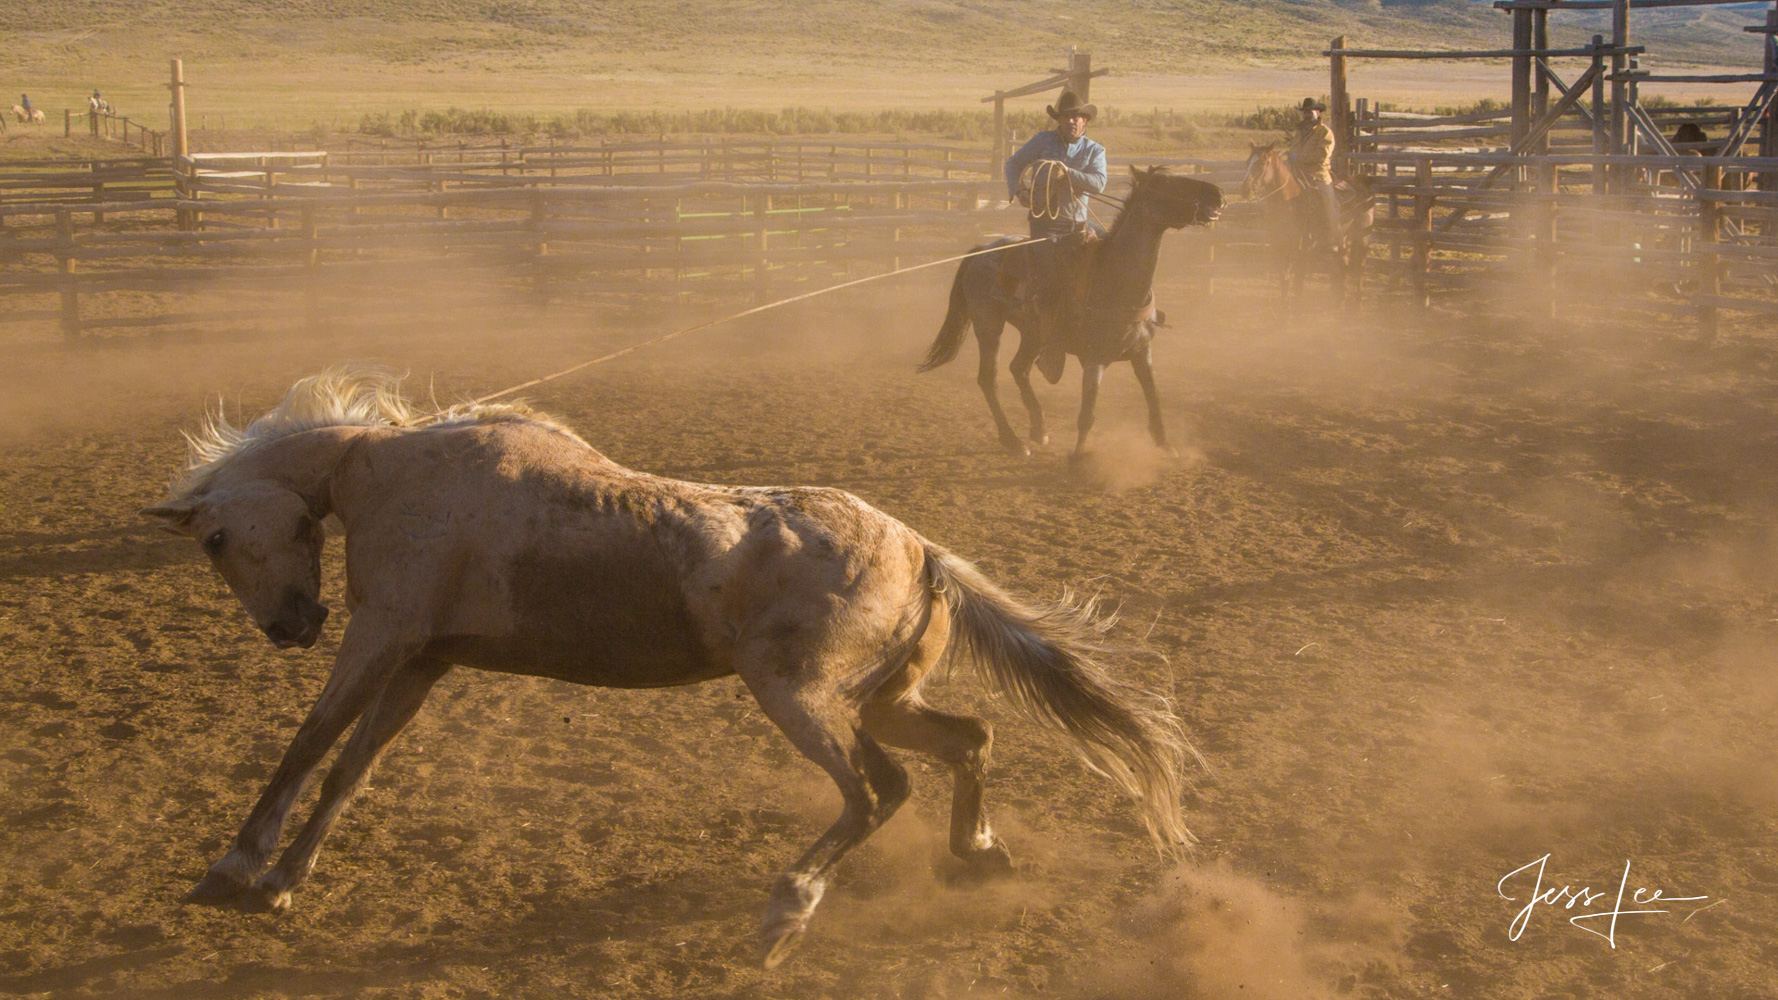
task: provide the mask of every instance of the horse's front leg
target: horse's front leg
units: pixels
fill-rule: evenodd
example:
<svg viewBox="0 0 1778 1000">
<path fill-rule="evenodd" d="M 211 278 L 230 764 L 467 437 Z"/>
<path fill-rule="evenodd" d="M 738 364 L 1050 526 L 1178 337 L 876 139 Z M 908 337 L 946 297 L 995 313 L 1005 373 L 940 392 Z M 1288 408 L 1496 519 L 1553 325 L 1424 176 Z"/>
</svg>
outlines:
<svg viewBox="0 0 1778 1000">
<path fill-rule="evenodd" d="M 290 892 L 311 874 L 319 848 L 332 825 L 357 793 L 381 754 L 418 711 L 432 687 L 449 669 L 449 664 L 420 658 L 398 668 L 360 720 L 323 783 L 319 800 L 309 819 L 273 868 L 260 877 L 240 902 L 242 909 L 284 911 L 290 906 Z"/>
<path fill-rule="evenodd" d="M 1179 452 L 1169 444 L 1165 430 L 1152 367 L 1152 353 L 1150 345 L 1145 345 L 1131 357 L 1132 368 L 1145 396 L 1148 412 L 1150 434 L 1155 445 L 1170 456 L 1177 457 Z"/>
<path fill-rule="evenodd" d="M 404 658 L 398 647 L 372 627 L 362 614 L 348 627 L 330 677 L 227 853 L 210 867 L 205 877 L 182 900 L 187 903 L 220 906 L 233 905 L 246 893 L 277 844 L 289 812 L 314 768 L 348 725 L 363 712 Z"/>
<path fill-rule="evenodd" d="M 1010 364 L 1009 371 L 1019 390 L 1029 418 L 1029 439 L 1032 444 L 1043 446 L 1050 442 L 1046 431 L 1041 406 L 1032 386 L 1029 374 L 1039 352 L 1041 341 L 1039 337 L 1026 335 L 1020 327 L 1021 337 L 1019 347 Z"/>
<path fill-rule="evenodd" d="M 1076 447 L 1071 457 L 1078 460 L 1086 454 L 1085 443 L 1090 430 L 1093 425 L 1098 390 L 1105 368 L 1104 364 L 1083 362 L 1081 402 L 1077 426 L 1078 433 Z"/>
</svg>

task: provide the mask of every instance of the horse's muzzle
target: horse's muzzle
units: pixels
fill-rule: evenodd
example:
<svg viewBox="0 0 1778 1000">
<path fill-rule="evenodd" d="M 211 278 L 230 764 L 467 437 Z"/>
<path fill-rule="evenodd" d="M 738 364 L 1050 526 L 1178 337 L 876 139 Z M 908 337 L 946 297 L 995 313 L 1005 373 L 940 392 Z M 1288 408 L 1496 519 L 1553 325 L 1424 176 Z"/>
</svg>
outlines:
<svg viewBox="0 0 1778 1000">
<path fill-rule="evenodd" d="M 276 619 L 262 630 L 279 650 L 295 647 L 309 648 L 317 641 L 329 612 L 329 608 L 294 588 L 287 590 Z"/>
</svg>

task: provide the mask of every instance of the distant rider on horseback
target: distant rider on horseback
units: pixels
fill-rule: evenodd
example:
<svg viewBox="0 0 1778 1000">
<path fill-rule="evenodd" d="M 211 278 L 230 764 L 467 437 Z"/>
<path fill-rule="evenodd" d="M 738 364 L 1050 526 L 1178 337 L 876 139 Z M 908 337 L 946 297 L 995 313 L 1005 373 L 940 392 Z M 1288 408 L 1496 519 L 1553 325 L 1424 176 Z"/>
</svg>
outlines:
<svg viewBox="0 0 1778 1000">
<path fill-rule="evenodd" d="M 1049 171 L 1064 175 L 1073 196 L 1056 204 L 1046 191 L 1032 191 L 1029 234 L 1048 241 L 1027 247 L 1027 288 L 1035 313 L 1042 346 L 1035 364 L 1049 382 L 1058 382 L 1066 362 L 1063 311 L 1066 307 L 1065 248 L 1060 245 L 1062 238 L 1090 231 L 1103 236 L 1103 231 L 1088 222 L 1088 192 L 1102 192 L 1108 183 L 1105 148 L 1084 135 L 1087 125 L 1096 115 L 1096 105 L 1084 104 L 1073 91 L 1064 91 L 1055 106 L 1045 108 L 1056 128 L 1036 134 L 1005 162 L 1009 198 L 1018 198 L 1022 172 L 1047 160 L 1059 165 L 1044 170 L 1043 187 L 1062 180 Z"/>
<path fill-rule="evenodd" d="M 1309 222 L 1324 249 L 1337 252 L 1341 239 L 1341 210 L 1331 171 L 1335 138 L 1330 128 L 1321 121 L 1321 113 L 1327 109 L 1312 98 L 1305 97 L 1299 107 L 1301 119 L 1292 136 L 1290 147 L 1291 164 L 1299 182 L 1312 193 Z"/>
</svg>

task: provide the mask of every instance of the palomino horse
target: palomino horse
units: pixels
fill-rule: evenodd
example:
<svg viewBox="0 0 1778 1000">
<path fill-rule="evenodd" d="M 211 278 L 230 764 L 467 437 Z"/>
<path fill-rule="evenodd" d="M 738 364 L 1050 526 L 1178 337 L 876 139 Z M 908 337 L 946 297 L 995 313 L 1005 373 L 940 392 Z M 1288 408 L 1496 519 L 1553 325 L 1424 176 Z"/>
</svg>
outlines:
<svg viewBox="0 0 1778 1000">
<path fill-rule="evenodd" d="M 200 545 L 255 623 L 277 647 L 311 646 L 329 613 L 319 601 L 322 518 L 335 514 L 344 525 L 350 619 L 329 679 L 234 841 L 185 901 L 254 911 L 283 910 L 311 870 L 323 839 L 382 752 L 453 664 L 622 689 L 685 685 L 737 673 L 792 744 L 831 775 L 845 799 L 841 816 L 775 884 L 761 930 L 766 967 L 780 963 L 804 930 L 837 862 L 893 814 L 909 794 L 908 774 L 879 744 L 926 752 L 949 766 L 955 780 L 949 847 L 983 873 L 1009 868 L 1009 854 L 982 812 L 982 783 L 992 738 L 987 722 L 929 708 L 921 684 L 947 654 L 975 664 L 1020 708 L 1069 735 L 1089 765 L 1134 797 L 1151 832 L 1164 847 L 1189 841 L 1180 806 L 1187 742 L 1166 704 L 1116 678 L 1093 660 L 1102 626 L 1086 603 L 1027 604 L 1002 592 L 967 563 L 850 494 L 825 488 L 730 488 L 664 479 L 620 467 L 551 419 L 512 406 L 471 406 L 418 418 L 388 376 L 337 369 L 296 383 L 278 406 L 239 431 L 214 416 L 191 441 L 189 469 L 166 501 L 143 511 Z M 315 810 L 274 866 L 263 871 L 306 779 L 353 720 L 358 724 L 326 778 Z"/>
<path fill-rule="evenodd" d="M 1375 216 L 1370 188 L 1361 177 L 1347 179 L 1348 190 L 1340 194 L 1341 228 L 1337 252 L 1312 250 L 1316 223 L 1311 214 L 1321 210 L 1290 168 L 1283 154 L 1272 144 L 1252 145 L 1241 187 L 1242 196 L 1260 205 L 1273 235 L 1272 245 L 1279 261 L 1282 300 L 1287 306 L 1291 297 L 1301 298 L 1305 276 L 1319 260 L 1329 260 L 1335 265 L 1327 268 L 1341 304 L 1363 293 L 1363 269 Z"/>
<path fill-rule="evenodd" d="M 1168 230 L 1215 221 L 1224 199 L 1216 185 L 1156 168 L 1131 170 L 1133 189 L 1110 231 L 1093 250 L 1084 298 L 1076 304 L 1076 322 L 1066 335 L 1067 348 L 1082 364 L 1082 391 L 1075 456 L 1082 455 L 1092 425 L 1098 388 L 1106 367 L 1116 361 L 1130 361 L 1147 400 L 1150 433 L 1155 445 L 1170 452 L 1153 377 L 1151 342 L 1156 321 L 1152 300 L 1152 284 L 1162 238 Z M 1020 331 L 1020 342 L 1009 368 L 1029 414 L 1031 443 L 1048 444 L 1041 408 L 1028 376 L 1040 349 L 1035 318 L 1026 310 L 1015 310 L 1004 287 L 1006 276 L 1025 274 L 1024 262 L 1016 258 L 1030 248 L 1021 247 L 965 259 L 955 275 L 946 318 L 918 371 L 930 371 L 956 358 L 967 330 L 974 329 L 979 351 L 978 382 L 987 400 L 1003 446 L 1014 454 L 1028 456 L 1031 451 L 1010 426 L 998 397 L 996 368 L 1001 335 L 1008 322 Z M 1020 242 L 1008 236 L 979 250 Z"/>
<path fill-rule="evenodd" d="M 42 124 L 45 120 L 44 112 L 38 108 L 33 108 L 28 112 L 21 105 L 14 105 L 11 110 L 16 119 L 20 123 Z"/>
</svg>

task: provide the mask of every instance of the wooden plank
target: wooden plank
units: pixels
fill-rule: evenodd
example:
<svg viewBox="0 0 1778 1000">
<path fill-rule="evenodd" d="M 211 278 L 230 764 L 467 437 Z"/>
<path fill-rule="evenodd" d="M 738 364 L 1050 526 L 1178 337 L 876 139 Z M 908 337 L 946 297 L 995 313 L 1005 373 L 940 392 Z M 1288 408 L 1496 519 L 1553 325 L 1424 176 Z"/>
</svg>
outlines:
<svg viewBox="0 0 1778 1000">
<path fill-rule="evenodd" d="M 1416 60 L 1463 59 L 1495 59 L 1540 56 L 1547 58 L 1591 58 L 1595 53 L 1589 48 L 1577 48 L 1540 50 L 1532 47 L 1527 38 L 1527 44 L 1508 49 L 1476 50 L 1381 50 L 1347 49 L 1340 52 L 1344 57 Z M 1645 52 L 1645 46 L 1626 46 L 1607 50 L 1607 54 L 1639 55 Z M 1334 55 L 1334 50 L 1328 49 L 1320 54 L 1325 57 Z"/>
<path fill-rule="evenodd" d="M 1755 312 L 1774 315 L 1778 315 L 1778 301 L 1771 300 L 1739 298 L 1719 295 L 1699 295 L 1692 296 L 1694 304 L 1736 311 Z"/>
<path fill-rule="evenodd" d="M 1612 10 L 1618 0 L 1495 0 L 1493 7 L 1503 10 L 1530 9 L 1561 10 Z M 1628 0 L 1628 7 L 1635 9 L 1645 9 L 1704 6 L 1745 5 L 1749 0 Z"/>
<path fill-rule="evenodd" d="M 1737 83 L 1778 81 L 1778 74 L 1770 73 L 1728 74 L 1658 74 L 1647 71 L 1628 71 L 1621 73 L 1614 73 L 1607 76 L 1608 81 L 1616 82 L 1620 80 L 1641 83 Z"/>
</svg>

